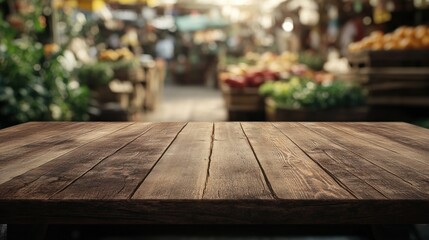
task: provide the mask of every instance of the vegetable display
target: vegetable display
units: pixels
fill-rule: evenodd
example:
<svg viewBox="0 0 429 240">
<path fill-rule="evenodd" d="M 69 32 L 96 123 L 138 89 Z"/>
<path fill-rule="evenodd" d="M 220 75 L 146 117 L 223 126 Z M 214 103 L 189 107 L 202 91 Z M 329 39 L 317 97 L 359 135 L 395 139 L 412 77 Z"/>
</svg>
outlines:
<svg viewBox="0 0 429 240">
<path fill-rule="evenodd" d="M 371 34 L 360 41 L 359 42 L 351 43 L 348 48 L 350 53 L 354 53 L 366 50 L 397 50 L 420 49 L 429 49 L 429 27 L 423 25 L 415 27 L 410 27 L 404 26 L 397 28 L 394 32 L 385 34 L 383 32 L 377 31 L 372 32 Z"/>
<path fill-rule="evenodd" d="M 262 85 L 259 89 L 261 95 L 272 98 L 278 107 L 293 109 L 302 109 L 319 110 L 335 108 L 357 107 L 363 105 L 365 102 L 365 91 L 360 87 L 347 82 L 337 80 L 335 81 L 316 82 L 310 79 L 301 77 L 293 76 L 288 81 L 268 82 Z"/>
<path fill-rule="evenodd" d="M 271 53 L 265 53 L 261 55 L 254 53 L 248 53 L 244 58 L 240 58 L 242 62 L 227 66 L 225 71 L 220 74 L 220 80 L 230 87 L 233 88 L 239 88 L 252 87 L 256 88 L 268 81 L 275 81 L 281 79 L 284 74 L 288 74 L 291 69 L 296 64 L 298 57 L 294 54 L 286 52 L 284 54 L 278 55 Z"/>
</svg>

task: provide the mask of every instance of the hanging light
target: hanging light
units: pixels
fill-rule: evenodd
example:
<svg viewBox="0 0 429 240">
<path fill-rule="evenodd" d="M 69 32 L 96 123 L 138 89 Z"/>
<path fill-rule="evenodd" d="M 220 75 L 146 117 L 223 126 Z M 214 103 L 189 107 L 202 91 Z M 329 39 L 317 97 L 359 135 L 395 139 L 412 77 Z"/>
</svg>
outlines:
<svg viewBox="0 0 429 240">
<path fill-rule="evenodd" d="M 283 30 L 287 32 L 292 32 L 294 28 L 294 26 L 292 18 L 288 17 L 286 18 L 285 19 L 282 25 Z"/>
</svg>

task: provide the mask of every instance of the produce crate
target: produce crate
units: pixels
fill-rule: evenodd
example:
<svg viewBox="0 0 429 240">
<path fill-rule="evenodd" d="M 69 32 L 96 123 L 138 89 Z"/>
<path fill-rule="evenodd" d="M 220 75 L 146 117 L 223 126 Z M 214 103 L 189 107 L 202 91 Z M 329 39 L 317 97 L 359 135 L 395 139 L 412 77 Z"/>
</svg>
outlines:
<svg viewBox="0 0 429 240">
<path fill-rule="evenodd" d="M 270 98 L 265 99 L 265 105 L 266 119 L 269 121 L 303 121 L 318 122 L 322 121 L 326 122 L 349 121 L 366 121 L 367 119 L 368 110 L 366 107 L 344 108 L 321 110 L 295 109 L 291 109 L 283 108 L 276 106 L 276 103 Z"/>
<path fill-rule="evenodd" d="M 352 70 L 349 79 L 360 83 L 368 90 L 368 97 L 367 102 L 371 108 L 390 107 L 406 108 L 415 107 L 425 108 L 429 107 L 429 50 L 425 49 L 423 50 L 403 50 L 381 51 L 366 51 L 358 53 L 350 54 L 348 58 Z M 421 111 L 421 116 L 427 115 L 425 111 Z M 397 115 L 397 120 L 402 120 L 401 116 Z M 371 115 L 377 111 L 370 111 Z M 389 110 L 394 108 L 385 108 Z M 384 120 L 379 118 L 378 120 Z"/>
<path fill-rule="evenodd" d="M 220 86 L 228 113 L 229 120 L 234 121 L 260 121 L 264 120 L 264 104 L 263 97 L 260 96 L 258 92 L 258 88 L 245 88 L 241 89 L 231 88 L 220 80 Z"/>
<path fill-rule="evenodd" d="M 397 67 L 429 67 L 429 50 L 423 49 L 425 50 L 392 50 L 384 51 L 386 50 L 376 51 L 364 51 L 347 55 L 352 70 L 359 70 L 363 68 L 374 68 Z"/>
</svg>

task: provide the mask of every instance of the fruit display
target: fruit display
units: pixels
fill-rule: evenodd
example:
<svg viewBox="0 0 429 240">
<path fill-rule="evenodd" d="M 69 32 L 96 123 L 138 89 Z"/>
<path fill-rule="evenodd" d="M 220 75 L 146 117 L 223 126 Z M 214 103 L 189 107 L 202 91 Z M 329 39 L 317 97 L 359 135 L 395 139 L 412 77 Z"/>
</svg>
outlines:
<svg viewBox="0 0 429 240">
<path fill-rule="evenodd" d="M 274 100 L 277 106 L 289 109 L 301 109 L 318 110 L 338 108 L 362 106 L 365 102 L 365 92 L 361 87 L 348 82 L 336 80 L 317 82 L 308 78 L 295 76 L 286 81 L 268 82 L 262 85 L 259 89 L 259 93 L 264 96 L 269 97 Z"/>
<path fill-rule="evenodd" d="M 258 87 L 267 81 L 275 81 L 289 76 L 291 70 L 296 64 L 298 57 L 294 54 L 287 52 L 279 55 L 271 53 L 265 53 L 261 55 L 254 53 L 249 53 L 243 58 L 242 62 L 235 64 L 228 65 L 225 71 L 219 74 L 220 80 L 232 88 Z M 308 70 L 302 68 L 298 70 L 304 72 Z"/>
<path fill-rule="evenodd" d="M 281 79 L 279 73 L 270 71 L 271 70 L 263 70 L 261 71 L 255 71 L 247 72 L 239 75 L 237 74 L 223 73 L 222 72 L 221 77 L 226 84 L 230 87 L 233 88 L 256 87 L 258 87 L 267 81 L 273 81 Z"/>
<path fill-rule="evenodd" d="M 396 29 L 394 32 L 385 34 L 380 31 L 375 31 L 365 38 L 358 42 L 351 43 L 348 48 L 349 53 L 353 53 L 360 52 L 366 50 L 371 50 L 375 51 L 380 50 L 398 50 L 421 49 L 429 49 L 429 26 L 421 25 L 416 27 L 412 27 L 402 26 Z"/>
<path fill-rule="evenodd" d="M 127 48 L 122 48 L 120 49 L 114 50 L 110 49 L 101 51 L 99 55 L 99 60 L 102 61 L 115 61 L 123 59 L 130 59 L 134 58 L 134 54 Z"/>
</svg>

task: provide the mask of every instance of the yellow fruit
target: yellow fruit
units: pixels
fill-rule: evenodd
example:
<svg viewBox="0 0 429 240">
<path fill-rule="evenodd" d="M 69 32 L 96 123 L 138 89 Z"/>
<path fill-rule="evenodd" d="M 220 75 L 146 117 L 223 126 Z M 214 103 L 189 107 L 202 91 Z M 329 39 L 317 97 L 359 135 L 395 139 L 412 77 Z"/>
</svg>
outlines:
<svg viewBox="0 0 429 240">
<path fill-rule="evenodd" d="M 414 38 L 410 38 L 410 45 L 412 46 L 409 46 L 413 49 L 420 49 L 424 46 L 423 45 L 419 39 Z"/>
<path fill-rule="evenodd" d="M 411 27 L 406 27 L 404 30 L 403 35 L 406 37 L 412 37 L 414 34 L 414 29 Z"/>
<path fill-rule="evenodd" d="M 418 39 L 422 39 L 425 36 L 429 35 L 429 29 L 425 26 L 421 25 L 417 27 L 414 30 L 414 37 Z"/>
<path fill-rule="evenodd" d="M 399 40 L 398 48 L 401 49 L 408 49 L 412 48 L 412 44 L 409 38 L 406 38 L 402 39 L 400 42 Z"/>
<path fill-rule="evenodd" d="M 393 50 L 398 49 L 398 45 L 396 41 L 391 41 L 384 44 L 384 49 L 387 50 Z"/>
<path fill-rule="evenodd" d="M 383 38 L 383 34 L 384 36 L 383 32 L 379 31 L 374 31 L 370 34 L 370 38 L 374 39 L 378 39 Z"/>
<path fill-rule="evenodd" d="M 398 28 L 393 32 L 393 36 L 394 34 L 395 36 L 400 38 L 405 36 L 405 31 L 407 27 L 406 26 L 402 26 Z"/>
<path fill-rule="evenodd" d="M 423 37 L 420 42 L 421 42 L 422 46 L 422 47 L 427 48 L 429 48 L 429 35 L 427 35 Z"/>
<path fill-rule="evenodd" d="M 383 37 L 383 43 L 385 44 L 392 41 L 393 39 L 393 35 L 389 33 L 390 34 L 385 34 Z"/>
<path fill-rule="evenodd" d="M 381 42 L 375 42 L 373 45 L 372 43 L 371 50 L 379 50 L 383 49 L 383 43 Z"/>
</svg>

